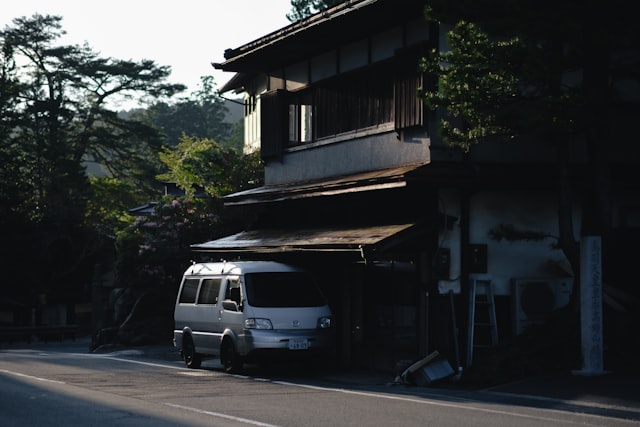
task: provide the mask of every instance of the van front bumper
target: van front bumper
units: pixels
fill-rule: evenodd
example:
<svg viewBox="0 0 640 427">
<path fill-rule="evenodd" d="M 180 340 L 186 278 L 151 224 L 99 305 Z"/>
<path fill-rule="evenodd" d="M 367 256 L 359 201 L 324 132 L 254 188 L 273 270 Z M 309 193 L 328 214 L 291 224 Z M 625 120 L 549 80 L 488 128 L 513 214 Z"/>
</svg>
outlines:
<svg viewBox="0 0 640 427">
<path fill-rule="evenodd" d="M 313 351 L 328 350 L 334 347 L 335 341 L 335 333 L 333 329 L 325 329 L 303 330 L 294 331 L 290 330 L 253 330 L 245 330 L 243 346 L 238 346 L 240 351 L 244 356 L 257 351 L 262 352 L 262 350 L 275 350 L 290 351 L 293 353 L 300 351 Z"/>
</svg>

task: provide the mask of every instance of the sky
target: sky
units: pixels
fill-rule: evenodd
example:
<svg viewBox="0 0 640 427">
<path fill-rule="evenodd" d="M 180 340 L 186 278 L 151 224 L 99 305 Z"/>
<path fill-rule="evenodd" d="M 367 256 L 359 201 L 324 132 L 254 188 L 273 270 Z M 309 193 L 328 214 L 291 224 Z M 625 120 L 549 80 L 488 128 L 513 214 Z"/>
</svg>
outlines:
<svg viewBox="0 0 640 427">
<path fill-rule="evenodd" d="M 25 16 L 30 18 L 34 13 L 62 16 L 62 28 L 68 33 L 59 40 L 60 44 L 82 44 L 86 41 L 91 48 L 103 57 L 138 61 L 146 58 L 155 61 L 158 66 L 171 65 L 170 82 L 185 84 L 188 88 L 184 95 L 197 91 L 201 76 L 213 75 L 218 88 L 222 87 L 234 74 L 215 70 L 211 62 L 224 62 L 224 51 L 228 48 L 236 48 L 289 24 L 286 15 L 291 9 L 290 0 L 182 0 L 178 1 L 156 0 L 119 0 L 97 1 L 59 0 L 21 0 L 3 2 L 0 12 L 0 29 L 11 25 L 14 18 Z"/>
</svg>

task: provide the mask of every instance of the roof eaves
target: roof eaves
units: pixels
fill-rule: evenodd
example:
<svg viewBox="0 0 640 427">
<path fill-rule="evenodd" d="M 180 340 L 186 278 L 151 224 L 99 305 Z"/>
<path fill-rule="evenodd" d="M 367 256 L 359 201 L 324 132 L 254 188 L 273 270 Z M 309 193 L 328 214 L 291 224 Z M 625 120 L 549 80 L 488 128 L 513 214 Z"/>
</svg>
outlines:
<svg viewBox="0 0 640 427">
<path fill-rule="evenodd" d="M 354 0 L 341 3 L 325 11 L 320 12 L 275 31 L 253 41 L 234 49 L 226 49 L 224 53 L 225 61 L 221 63 L 212 63 L 211 65 L 216 69 L 228 71 L 234 71 L 231 66 L 232 63 L 244 57 L 294 36 L 309 29 L 356 10 L 370 5 L 381 0 Z"/>
</svg>

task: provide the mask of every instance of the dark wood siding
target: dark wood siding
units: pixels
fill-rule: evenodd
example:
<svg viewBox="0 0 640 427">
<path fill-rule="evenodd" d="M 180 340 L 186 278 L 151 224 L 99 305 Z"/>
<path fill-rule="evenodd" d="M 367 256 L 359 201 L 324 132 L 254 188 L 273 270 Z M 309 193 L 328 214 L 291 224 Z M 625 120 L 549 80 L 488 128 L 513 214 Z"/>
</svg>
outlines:
<svg viewBox="0 0 640 427">
<path fill-rule="evenodd" d="M 370 127 L 393 121 L 393 74 L 389 65 L 368 68 L 366 72 L 361 72 L 335 78 L 323 83 L 316 88 L 315 94 L 317 127 L 316 132 L 317 138 L 330 137 L 341 133 Z"/>
<path fill-rule="evenodd" d="M 425 56 L 427 49 L 427 45 L 418 45 L 398 50 L 395 55 L 396 71 L 394 86 L 395 118 L 395 129 L 400 130 L 425 124 L 425 109 L 423 101 L 418 95 L 425 82 L 424 75 L 419 69 L 419 62 L 421 57 Z"/>
<path fill-rule="evenodd" d="M 281 158 L 283 151 L 286 146 L 288 137 L 288 114 L 287 91 L 279 89 L 262 94 L 260 98 L 261 104 L 260 120 L 261 132 L 261 157 L 265 160 Z"/>
<path fill-rule="evenodd" d="M 424 123 L 424 104 L 422 100 L 418 95 L 418 91 L 422 88 L 423 82 L 422 75 L 415 73 L 413 75 L 401 76 L 395 81 L 395 129 L 399 130 L 416 126 L 422 126 Z"/>
</svg>

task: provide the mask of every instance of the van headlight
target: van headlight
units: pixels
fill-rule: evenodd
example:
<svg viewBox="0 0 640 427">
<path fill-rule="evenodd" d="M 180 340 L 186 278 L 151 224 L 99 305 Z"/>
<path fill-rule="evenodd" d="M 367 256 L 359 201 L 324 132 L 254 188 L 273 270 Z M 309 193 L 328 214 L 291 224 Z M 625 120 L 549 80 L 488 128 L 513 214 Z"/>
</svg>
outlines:
<svg viewBox="0 0 640 427">
<path fill-rule="evenodd" d="M 318 328 L 323 329 L 330 328 L 331 326 L 331 317 L 322 317 L 318 319 L 317 326 Z"/>
<path fill-rule="evenodd" d="M 265 318 L 249 318 L 244 321 L 245 328 L 250 329 L 274 329 L 270 320 Z"/>
</svg>

